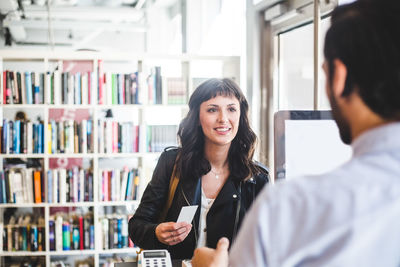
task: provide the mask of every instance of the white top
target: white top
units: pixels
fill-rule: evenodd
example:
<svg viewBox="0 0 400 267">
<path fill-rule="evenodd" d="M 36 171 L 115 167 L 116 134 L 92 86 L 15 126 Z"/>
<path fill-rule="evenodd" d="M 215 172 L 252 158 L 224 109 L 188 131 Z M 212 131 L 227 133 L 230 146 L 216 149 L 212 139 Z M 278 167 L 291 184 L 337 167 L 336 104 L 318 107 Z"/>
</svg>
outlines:
<svg viewBox="0 0 400 267">
<path fill-rule="evenodd" d="M 389 267 L 400 266 L 400 127 L 400 123 L 394 123 L 370 130 L 359 137 L 352 143 L 353 155 L 351 160 L 335 170 L 324 175 L 312 176 L 297 178 L 265 187 L 247 215 L 237 239 L 230 252 L 230 266 L 265 266 L 274 267 L 305 266 L 309 267 L 324 266 L 358 266 L 369 267 L 382 266 Z"/>
<path fill-rule="evenodd" d="M 197 247 L 206 247 L 207 237 L 206 227 L 207 229 L 206 220 L 208 212 L 212 205 L 215 199 L 211 199 L 207 198 L 202 188 L 201 202 L 201 206 L 199 222 L 199 226 L 198 233 L 199 231 L 199 236 L 197 244 Z"/>
</svg>

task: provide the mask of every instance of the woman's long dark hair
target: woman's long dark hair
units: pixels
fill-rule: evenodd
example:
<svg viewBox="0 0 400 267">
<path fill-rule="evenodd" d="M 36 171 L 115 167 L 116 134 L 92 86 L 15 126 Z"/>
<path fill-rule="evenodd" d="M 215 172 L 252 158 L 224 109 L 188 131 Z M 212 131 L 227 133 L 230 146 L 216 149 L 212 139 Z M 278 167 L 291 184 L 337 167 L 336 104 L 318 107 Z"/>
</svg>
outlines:
<svg viewBox="0 0 400 267">
<path fill-rule="evenodd" d="M 231 177 L 238 181 L 244 180 L 262 171 L 253 161 L 253 157 L 257 138 L 250 126 L 248 118 L 248 103 L 239 86 L 232 79 L 209 79 L 198 86 L 191 96 L 189 102 L 189 112 L 179 125 L 178 136 L 181 144 L 181 148 L 176 161 L 176 169 L 178 176 L 182 179 L 196 179 L 206 174 L 211 170 L 211 166 L 209 162 L 204 156 L 204 135 L 199 120 L 200 104 L 219 95 L 226 96 L 233 96 L 238 99 L 240 106 L 240 115 L 238 132 L 232 142 L 228 154 L 228 160 Z"/>
</svg>

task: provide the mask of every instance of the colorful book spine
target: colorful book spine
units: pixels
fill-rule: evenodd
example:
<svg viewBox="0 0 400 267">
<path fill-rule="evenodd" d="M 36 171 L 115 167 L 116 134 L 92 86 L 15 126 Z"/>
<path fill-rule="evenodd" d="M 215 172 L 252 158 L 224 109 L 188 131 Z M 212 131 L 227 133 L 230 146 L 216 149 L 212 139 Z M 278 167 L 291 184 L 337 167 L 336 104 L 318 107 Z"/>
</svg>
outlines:
<svg viewBox="0 0 400 267">
<path fill-rule="evenodd" d="M 32 84 L 31 77 L 31 73 L 29 72 L 25 72 L 25 85 L 27 101 L 27 104 L 33 104 Z"/>
</svg>

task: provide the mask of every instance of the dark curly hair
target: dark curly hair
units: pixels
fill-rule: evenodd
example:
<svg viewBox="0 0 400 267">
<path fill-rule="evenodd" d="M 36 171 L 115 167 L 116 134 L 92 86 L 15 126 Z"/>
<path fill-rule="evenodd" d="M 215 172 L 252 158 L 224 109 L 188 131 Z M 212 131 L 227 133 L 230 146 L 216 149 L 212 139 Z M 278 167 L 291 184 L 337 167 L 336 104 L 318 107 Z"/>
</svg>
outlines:
<svg viewBox="0 0 400 267">
<path fill-rule="evenodd" d="M 199 118 L 200 106 L 203 102 L 220 95 L 225 96 L 233 96 L 238 99 L 240 106 L 240 115 L 238 132 L 231 144 L 228 154 L 228 160 L 230 173 L 234 180 L 240 181 L 248 178 L 264 170 L 259 168 L 253 160 L 254 151 L 257 137 L 250 127 L 248 116 L 248 103 L 239 86 L 232 79 L 217 79 L 213 78 L 206 81 L 199 85 L 190 97 L 189 104 L 189 111 L 187 115 L 181 122 L 179 126 L 178 135 L 181 146 L 176 162 L 176 169 L 178 176 L 182 179 L 196 179 L 206 174 L 211 170 L 211 166 L 209 162 L 204 156 L 204 135 L 200 126 Z"/>
<path fill-rule="evenodd" d="M 331 84 L 334 72 L 334 59 L 340 59 L 347 68 L 347 76 L 343 96 L 347 96 L 356 90 L 360 97 L 371 110 L 386 120 L 400 120 L 400 114 L 400 9 L 400 0 L 359 0 L 350 4 L 337 7 L 332 14 L 331 20 L 332 24 L 326 35 L 324 53 L 328 66 L 330 82 Z"/>
</svg>

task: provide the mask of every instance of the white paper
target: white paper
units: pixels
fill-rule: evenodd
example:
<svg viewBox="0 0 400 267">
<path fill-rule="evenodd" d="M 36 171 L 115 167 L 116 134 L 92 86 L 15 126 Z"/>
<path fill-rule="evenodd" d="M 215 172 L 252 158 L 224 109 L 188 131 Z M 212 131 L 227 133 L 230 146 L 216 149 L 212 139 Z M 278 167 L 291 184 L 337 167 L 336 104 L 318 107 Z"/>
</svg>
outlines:
<svg viewBox="0 0 400 267">
<path fill-rule="evenodd" d="M 190 206 L 186 206 L 182 207 L 181 211 L 178 217 L 177 222 L 184 222 L 191 223 L 196 212 L 198 205 L 194 205 Z"/>
<path fill-rule="evenodd" d="M 350 159 L 352 152 L 351 147 L 345 144 L 341 141 L 338 128 L 333 120 L 290 120 L 285 122 L 285 146 L 286 178 L 291 178 L 306 175 L 318 175 L 332 170 Z"/>
</svg>

